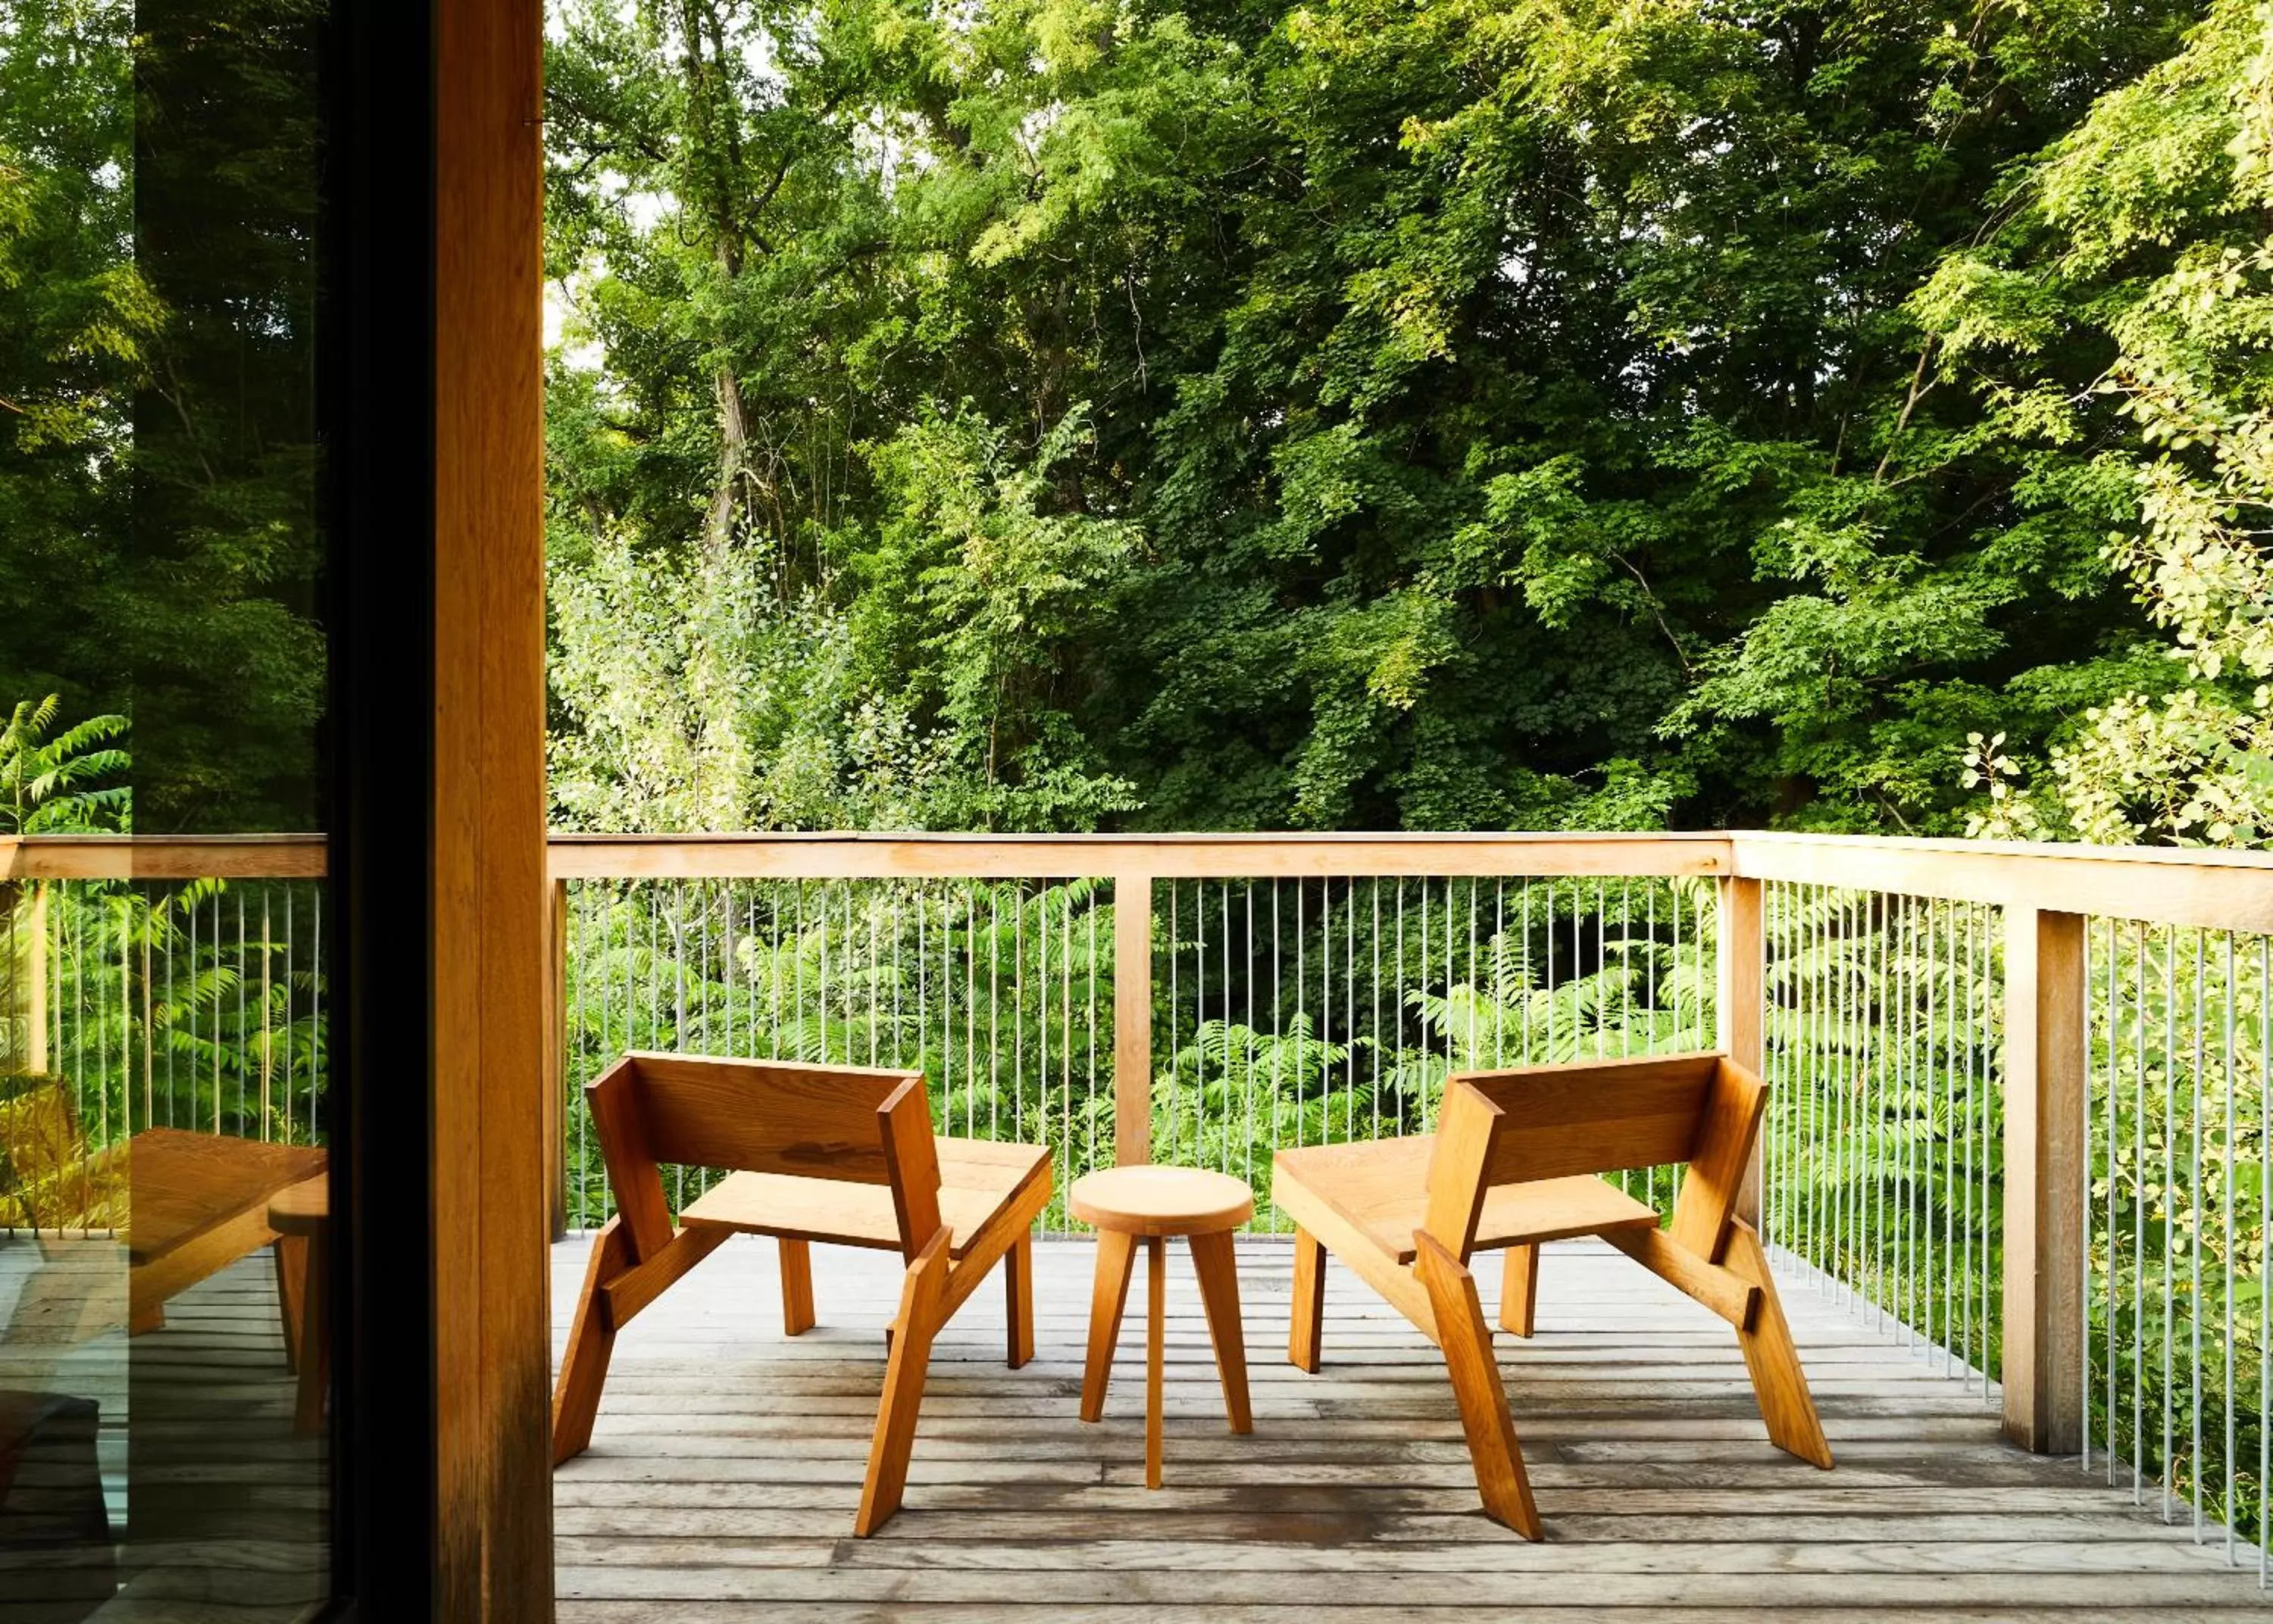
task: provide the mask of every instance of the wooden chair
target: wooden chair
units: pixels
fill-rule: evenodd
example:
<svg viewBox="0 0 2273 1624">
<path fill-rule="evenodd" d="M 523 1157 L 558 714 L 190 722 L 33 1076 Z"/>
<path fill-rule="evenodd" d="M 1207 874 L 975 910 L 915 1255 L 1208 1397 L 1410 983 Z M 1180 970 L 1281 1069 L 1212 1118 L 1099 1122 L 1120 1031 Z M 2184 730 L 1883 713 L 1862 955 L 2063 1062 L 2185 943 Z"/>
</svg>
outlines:
<svg viewBox="0 0 2273 1624">
<path fill-rule="evenodd" d="M 627 1055 L 585 1091 L 619 1209 L 594 1241 L 553 1402 L 553 1458 L 557 1466 L 588 1447 L 616 1332 L 735 1231 L 778 1237 L 785 1333 L 798 1336 L 814 1323 L 809 1246 L 813 1241 L 898 1251 L 908 1263 L 898 1313 L 888 1335 L 888 1366 L 854 1533 L 868 1536 L 900 1506 L 932 1339 L 998 1260 L 1005 1261 L 1010 1367 L 1021 1366 L 1033 1356 L 1031 1225 L 1053 1188 L 1046 1148 L 934 1137 L 921 1074 L 844 1066 L 637 1053 Z M 737 1169 L 684 1210 L 675 1229 L 664 1195 L 660 1163 Z"/>
<path fill-rule="evenodd" d="M 1282 1151 L 1274 1159 L 1273 1198 L 1297 1224 L 1290 1361 L 1309 1373 L 1320 1366 L 1324 1250 L 1329 1248 L 1435 1342 L 1445 1356 L 1487 1514 L 1534 1540 L 1543 1537 L 1468 1260 L 1475 1251 L 1506 1248 L 1499 1322 L 1519 1336 L 1532 1334 L 1541 1242 L 1596 1234 L 1729 1321 L 1735 1329 L 1772 1442 L 1826 1470 L 1833 1461 L 1755 1231 L 1734 1214 L 1767 1096 L 1761 1080 L 1721 1055 L 1699 1054 L 1457 1074 L 1449 1080 L 1435 1134 Z M 1687 1170 L 1667 1229 L 1655 1211 L 1594 1174 L 1685 1162 Z"/>
</svg>

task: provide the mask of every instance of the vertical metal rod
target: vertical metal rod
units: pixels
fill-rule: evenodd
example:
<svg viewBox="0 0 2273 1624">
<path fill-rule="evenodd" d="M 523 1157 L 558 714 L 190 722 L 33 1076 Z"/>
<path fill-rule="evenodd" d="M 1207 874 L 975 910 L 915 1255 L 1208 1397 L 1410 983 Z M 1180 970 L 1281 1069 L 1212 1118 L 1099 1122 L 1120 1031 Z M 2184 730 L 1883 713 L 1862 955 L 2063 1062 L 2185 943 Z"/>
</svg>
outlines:
<svg viewBox="0 0 2273 1624">
<path fill-rule="evenodd" d="M 2172 1235 L 2176 1212 L 2174 1107 L 2178 1048 L 2176 1030 L 2176 964 L 2179 939 L 2176 927 L 2166 928 L 2164 1022 L 2164 1205 L 2162 1321 L 2164 1334 L 2162 1397 L 2162 1517 L 2166 1523 L 2171 1521 L 2172 1419 L 2171 1406 L 2174 1347 L 2172 1310 Z"/>
<path fill-rule="evenodd" d="M 2224 1176 L 2224 1203 L 2221 1216 L 2224 1269 L 2224 1485 L 2220 1511 L 2225 1531 L 2225 1560 L 2230 1567 L 2235 1562 L 2235 1374 L 2234 1250 L 2240 1233 L 2236 1211 L 2235 1007 L 2238 1000 L 2233 932 L 2223 931 L 2224 1010 L 2223 1055 L 2224 1079 L 2224 1133 L 2221 1149 Z M 2195 1387 L 2200 1389 L 2201 1375 L 2197 1368 Z"/>
<path fill-rule="evenodd" d="M 2194 930 L 2194 983 L 2193 1009 L 2194 1049 L 2190 1081 L 2190 1119 L 2188 1186 L 2191 1232 L 2188 1314 L 2190 1325 L 2189 1400 L 2191 1434 L 2191 1463 L 2195 1478 L 2195 1493 L 2192 1495 L 2193 1534 L 2199 1544 L 2204 1529 L 2201 1487 L 2202 1451 L 2202 1252 L 2204 1222 L 2201 1173 L 2202 1139 L 2202 1081 L 2206 1061 L 2204 1022 L 2206 934 L 2200 926 Z"/>
</svg>

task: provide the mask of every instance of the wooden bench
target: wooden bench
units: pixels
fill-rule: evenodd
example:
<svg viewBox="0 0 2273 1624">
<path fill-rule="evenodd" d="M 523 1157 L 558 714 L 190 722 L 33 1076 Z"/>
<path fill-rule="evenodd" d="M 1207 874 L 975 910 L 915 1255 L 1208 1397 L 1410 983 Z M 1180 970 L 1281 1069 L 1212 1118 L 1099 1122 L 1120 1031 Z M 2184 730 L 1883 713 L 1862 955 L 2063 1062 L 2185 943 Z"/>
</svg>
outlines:
<svg viewBox="0 0 2273 1624">
<path fill-rule="evenodd" d="M 921 1074 L 836 1066 L 631 1053 L 586 1089 L 618 1210 L 596 1237 L 554 1396 L 552 1453 L 557 1465 L 588 1448 L 616 1332 L 736 1231 L 778 1238 L 785 1332 L 795 1336 L 815 1323 L 809 1250 L 812 1241 L 897 1251 L 908 1264 L 898 1313 L 890 1329 L 884 1386 L 854 1531 L 867 1536 L 899 1508 L 933 1338 L 998 1260 L 1005 1263 L 1010 1366 L 1021 1366 L 1033 1356 L 1031 1225 L 1052 1194 L 1046 1148 L 934 1137 Z M 659 1170 L 664 1163 L 736 1170 L 671 1221 Z"/>
<path fill-rule="evenodd" d="M 1441 1348 L 1445 1357 L 1487 1514 L 1534 1540 L 1543 1537 L 1469 1261 L 1475 1251 L 1505 1248 L 1500 1324 L 1519 1336 L 1532 1334 L 1541 1243 L 1583 1235 L 1600 1236 L 1721 1316 L 1734 1328 L 1772 1442 L 1827 1470 L 1833 1462 L 1756 1233 L 1734 1213 L 1767 1099 L 1764 1082 L 1723 1056 L 1698 1054 L 1456 1074 L 1448 1081 L 1436 1134 L 1282 1151 L 1274 1158 L 1273 1199 L 1298 1224 L 1289 1360 L 1313 1373 L 1320 1367 L 1324 1251 L 1330 1249 Z M 1687 1165 L 1668 1228 L 1656 1212 L 1595 1174 L 1683 1163 Z"/>
</svg>

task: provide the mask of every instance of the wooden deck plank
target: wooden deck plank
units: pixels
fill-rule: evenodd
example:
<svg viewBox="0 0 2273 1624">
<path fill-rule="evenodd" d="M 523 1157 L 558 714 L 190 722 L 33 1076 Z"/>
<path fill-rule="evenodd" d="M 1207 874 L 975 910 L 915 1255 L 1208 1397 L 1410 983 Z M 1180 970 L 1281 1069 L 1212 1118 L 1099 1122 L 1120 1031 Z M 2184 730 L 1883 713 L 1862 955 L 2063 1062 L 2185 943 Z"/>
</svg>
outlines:
<svg viewBox="0 0 2273 1624">
<path fill-rule="evenodd" d="M 937 1341 L 903 1514 L 874 1540 L 848 1538 L 896 1283 L 888 1261 L 837 1252 L 816 1275 L 816 1328 L 784 1339 L 772 1249 L 737 1240 L 706 1265 L 702 1289 L 679 1294 L 626 1333 L 590 1451 L 554 1479 L 562 1624 L 706 1620 L 1257 1620 L 1351 1624 L 1443 1606 L 1541 1617 L 1853 1619 L 1857 1611 L 1923 1618 L 2265 1616 L 2256 1582 L 2130 1492 L 2004 1443 L 1994 1395 L 1803 1284 L 1785 1300 L 1840 1465 L 1826 1475 L 1769 1446 L 1733 1337 L 1704 1311 L 1596 1242 L 1549 1246 L 1543 1255 L 1536 1336 L 1496 1347 L 1548 1530 L 1544 1545 L 1525 1543 L 1482 1516 L 1442 1358 L 1338 1264 L 1327 1279 L 1324 1367 L 1309 1377 L 1279 1358 L 1292 1293 L 1292 1248 L 1281 1239 L 1240 1242 L 1242 1317 L 1250 1348 L 1255 1433 L 1227 1435 L 1200 1298 L 1185 1259 L 1171 1261 L 1165 1375 L 1171 1486 L 1144 1490 L 1142 1397 L 1129 1337 L 1100 1424 L 1077 1421 L 1092 1251 L 1084 1240 L 1036 1244 L 1036 1358 L 1020 1372 L 1003 1369 L 992 1321 L 952 1323 Z M 580 1239 L 555 1247 L 557 1330 L 581 1263 Z"/>
</svg>

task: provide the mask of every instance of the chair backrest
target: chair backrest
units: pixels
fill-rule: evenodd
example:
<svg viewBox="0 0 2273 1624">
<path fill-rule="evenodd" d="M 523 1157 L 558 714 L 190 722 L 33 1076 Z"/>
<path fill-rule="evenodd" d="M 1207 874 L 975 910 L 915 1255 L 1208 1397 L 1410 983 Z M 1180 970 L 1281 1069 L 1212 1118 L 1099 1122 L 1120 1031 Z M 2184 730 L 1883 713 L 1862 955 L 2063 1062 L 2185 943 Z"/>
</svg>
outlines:
<svg viewBox="0 0 2273 1624">
<path fill-rule="evenodd" d="M 1720 1261 L 1765 1103 L 1766 1084 L 1722 1054 L 1697 1053 L 1454 1074 L 1448 1081 L 1429 1171 L 1428 1227 L 1439 1242 L 1465 1261 L 1473 1242 L 1485 1194 L 1493 1186 L 1677 1164 L 1688 1164 L 1673 1216 L 1672 1239 L 1712 1261 Z"/>
<path fill-rule="evenodd" d="M 891 1186 L 904 1253 L 913 1257 L 939 1229 L 939 1170 L 926 1095 L 921 1073 L 795 1062 L 637 1052 L 627 1054 L 586 1089 L 605 1164 L 635 1261 L 644 1261 L 670 1241 L 672 1227 L 658 1165 L 676 1164 Z"/>
</svg>

